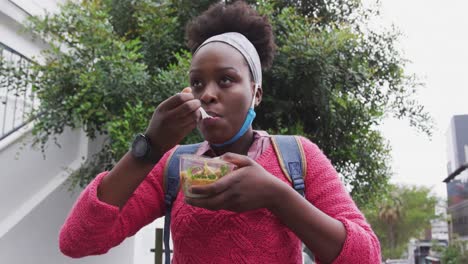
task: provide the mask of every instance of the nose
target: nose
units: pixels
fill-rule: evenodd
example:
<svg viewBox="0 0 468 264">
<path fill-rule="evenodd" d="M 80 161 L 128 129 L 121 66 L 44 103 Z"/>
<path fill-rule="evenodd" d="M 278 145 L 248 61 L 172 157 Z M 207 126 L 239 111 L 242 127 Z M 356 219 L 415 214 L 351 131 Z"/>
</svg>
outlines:
<svg viewBox="0 0 468 264">
<path fill-rule="evenodd" d="M 200 97 L 200 101 L 203 102 L 201 103 L 207 105 L 217 101 L 217 94 L 218 88 L 216 83 L 214 82 L 209 82 L 205 87 Z"/>
</svg>

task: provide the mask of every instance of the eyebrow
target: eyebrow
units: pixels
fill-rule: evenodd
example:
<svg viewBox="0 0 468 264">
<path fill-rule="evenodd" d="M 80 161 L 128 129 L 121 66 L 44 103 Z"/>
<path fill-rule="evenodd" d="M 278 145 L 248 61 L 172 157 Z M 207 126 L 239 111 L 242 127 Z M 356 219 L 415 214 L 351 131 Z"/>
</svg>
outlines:
<svg viewBox="0 0 468 264">
<path fill-rule="evenodd" d="M 216 72 L 228 70 L 233 70 L 238 73 L 239 72 L 236 68 L 232 67 L 221 67 L 223 68 L 219 68 L 215 70 Z M 189 73 L 194 72 L 200 72 L 201 70 L 196 68 L 195 69 L 191 69 L 189 72 Z"/>
</svg>

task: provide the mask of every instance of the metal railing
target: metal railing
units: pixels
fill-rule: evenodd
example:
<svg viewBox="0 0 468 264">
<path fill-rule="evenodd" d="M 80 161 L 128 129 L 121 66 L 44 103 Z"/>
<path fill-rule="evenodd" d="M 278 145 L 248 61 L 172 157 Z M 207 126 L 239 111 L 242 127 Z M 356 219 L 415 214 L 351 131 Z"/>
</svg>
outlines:
<svg viewBox="0 0 468 264">
<path fill-rule="evenodd" d="M 163 229 L 161 228 L 156 228 L 155 233 L 155 247 L 154 249 L 150 249 L 150 251 L 154 253 L 154 263 L 157 264 L 162 264 L 163 262 L 163 251 L 164 253 L 163 244 Z"/>
<path fill-rule="evenodd" d="M 33 62 L 29 59 L 20 53 L 0 42 L 0 141 L 23 127 L 33 119 L 34 107 L 39 104 L 32 89 L 30 67 Z"/>
</svg>

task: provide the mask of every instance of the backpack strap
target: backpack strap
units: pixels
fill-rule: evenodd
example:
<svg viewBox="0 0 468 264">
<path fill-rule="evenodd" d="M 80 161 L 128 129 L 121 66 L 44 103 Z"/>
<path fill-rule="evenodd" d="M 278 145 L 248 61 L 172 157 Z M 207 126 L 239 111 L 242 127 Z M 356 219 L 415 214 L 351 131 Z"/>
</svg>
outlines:
<svg viewBox="0 0 468 264">
<path fill-rule="evenodd" d="M 271 138 L 272 144 L 274 148 L 276 153 L 282 170 L 288 179 L 292 184 L 293 188 L 303 196 L 304 196 L 305 186 L 304 181 L 307 167 L 305 157 L 304 151 L 301 143 L 299 137 L 295 136 L 277 135 L 273 135 Z"/>
<path fill-rule="evenodd" d="M 168 159 L 165 167 L 163 180 L 164 192 L 165 206 L 166 208 L 164 226 L 164 241 L 165 263 L 170 264 L 170 247 L 169 243 L 170 237 L 170 228 L 172 205 L 177 196 L 179 189 L 179 178 L 180 180 L 179 171 L 179 159 L 180 155 L 185 154 L 194 154 L 198 149 L 201 143 L 196 144 L 186 145 L 181 145 L 176 148 Z"/>
</svg>

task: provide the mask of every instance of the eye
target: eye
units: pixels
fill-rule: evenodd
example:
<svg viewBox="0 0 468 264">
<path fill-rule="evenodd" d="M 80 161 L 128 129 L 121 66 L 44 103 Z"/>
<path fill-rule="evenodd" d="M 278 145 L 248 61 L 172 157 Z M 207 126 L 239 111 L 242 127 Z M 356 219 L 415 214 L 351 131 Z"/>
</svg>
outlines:
<svg viewBox="0 0 468 264">
<path fill-rule="evenodd" d="M 220 83 L 221 86 L 228 86 L 232 84 L 232 79 L 230 77 L 226 76 L 225 76 L 221 78 Z"/>
<path fill-rule="evenodd" d="M 200 89 L 203 85 L 201 81 L 199 80 L 195 80 L 197 79 L 191 81 L 191 85 L 192 89 Z"/>
</svg>

